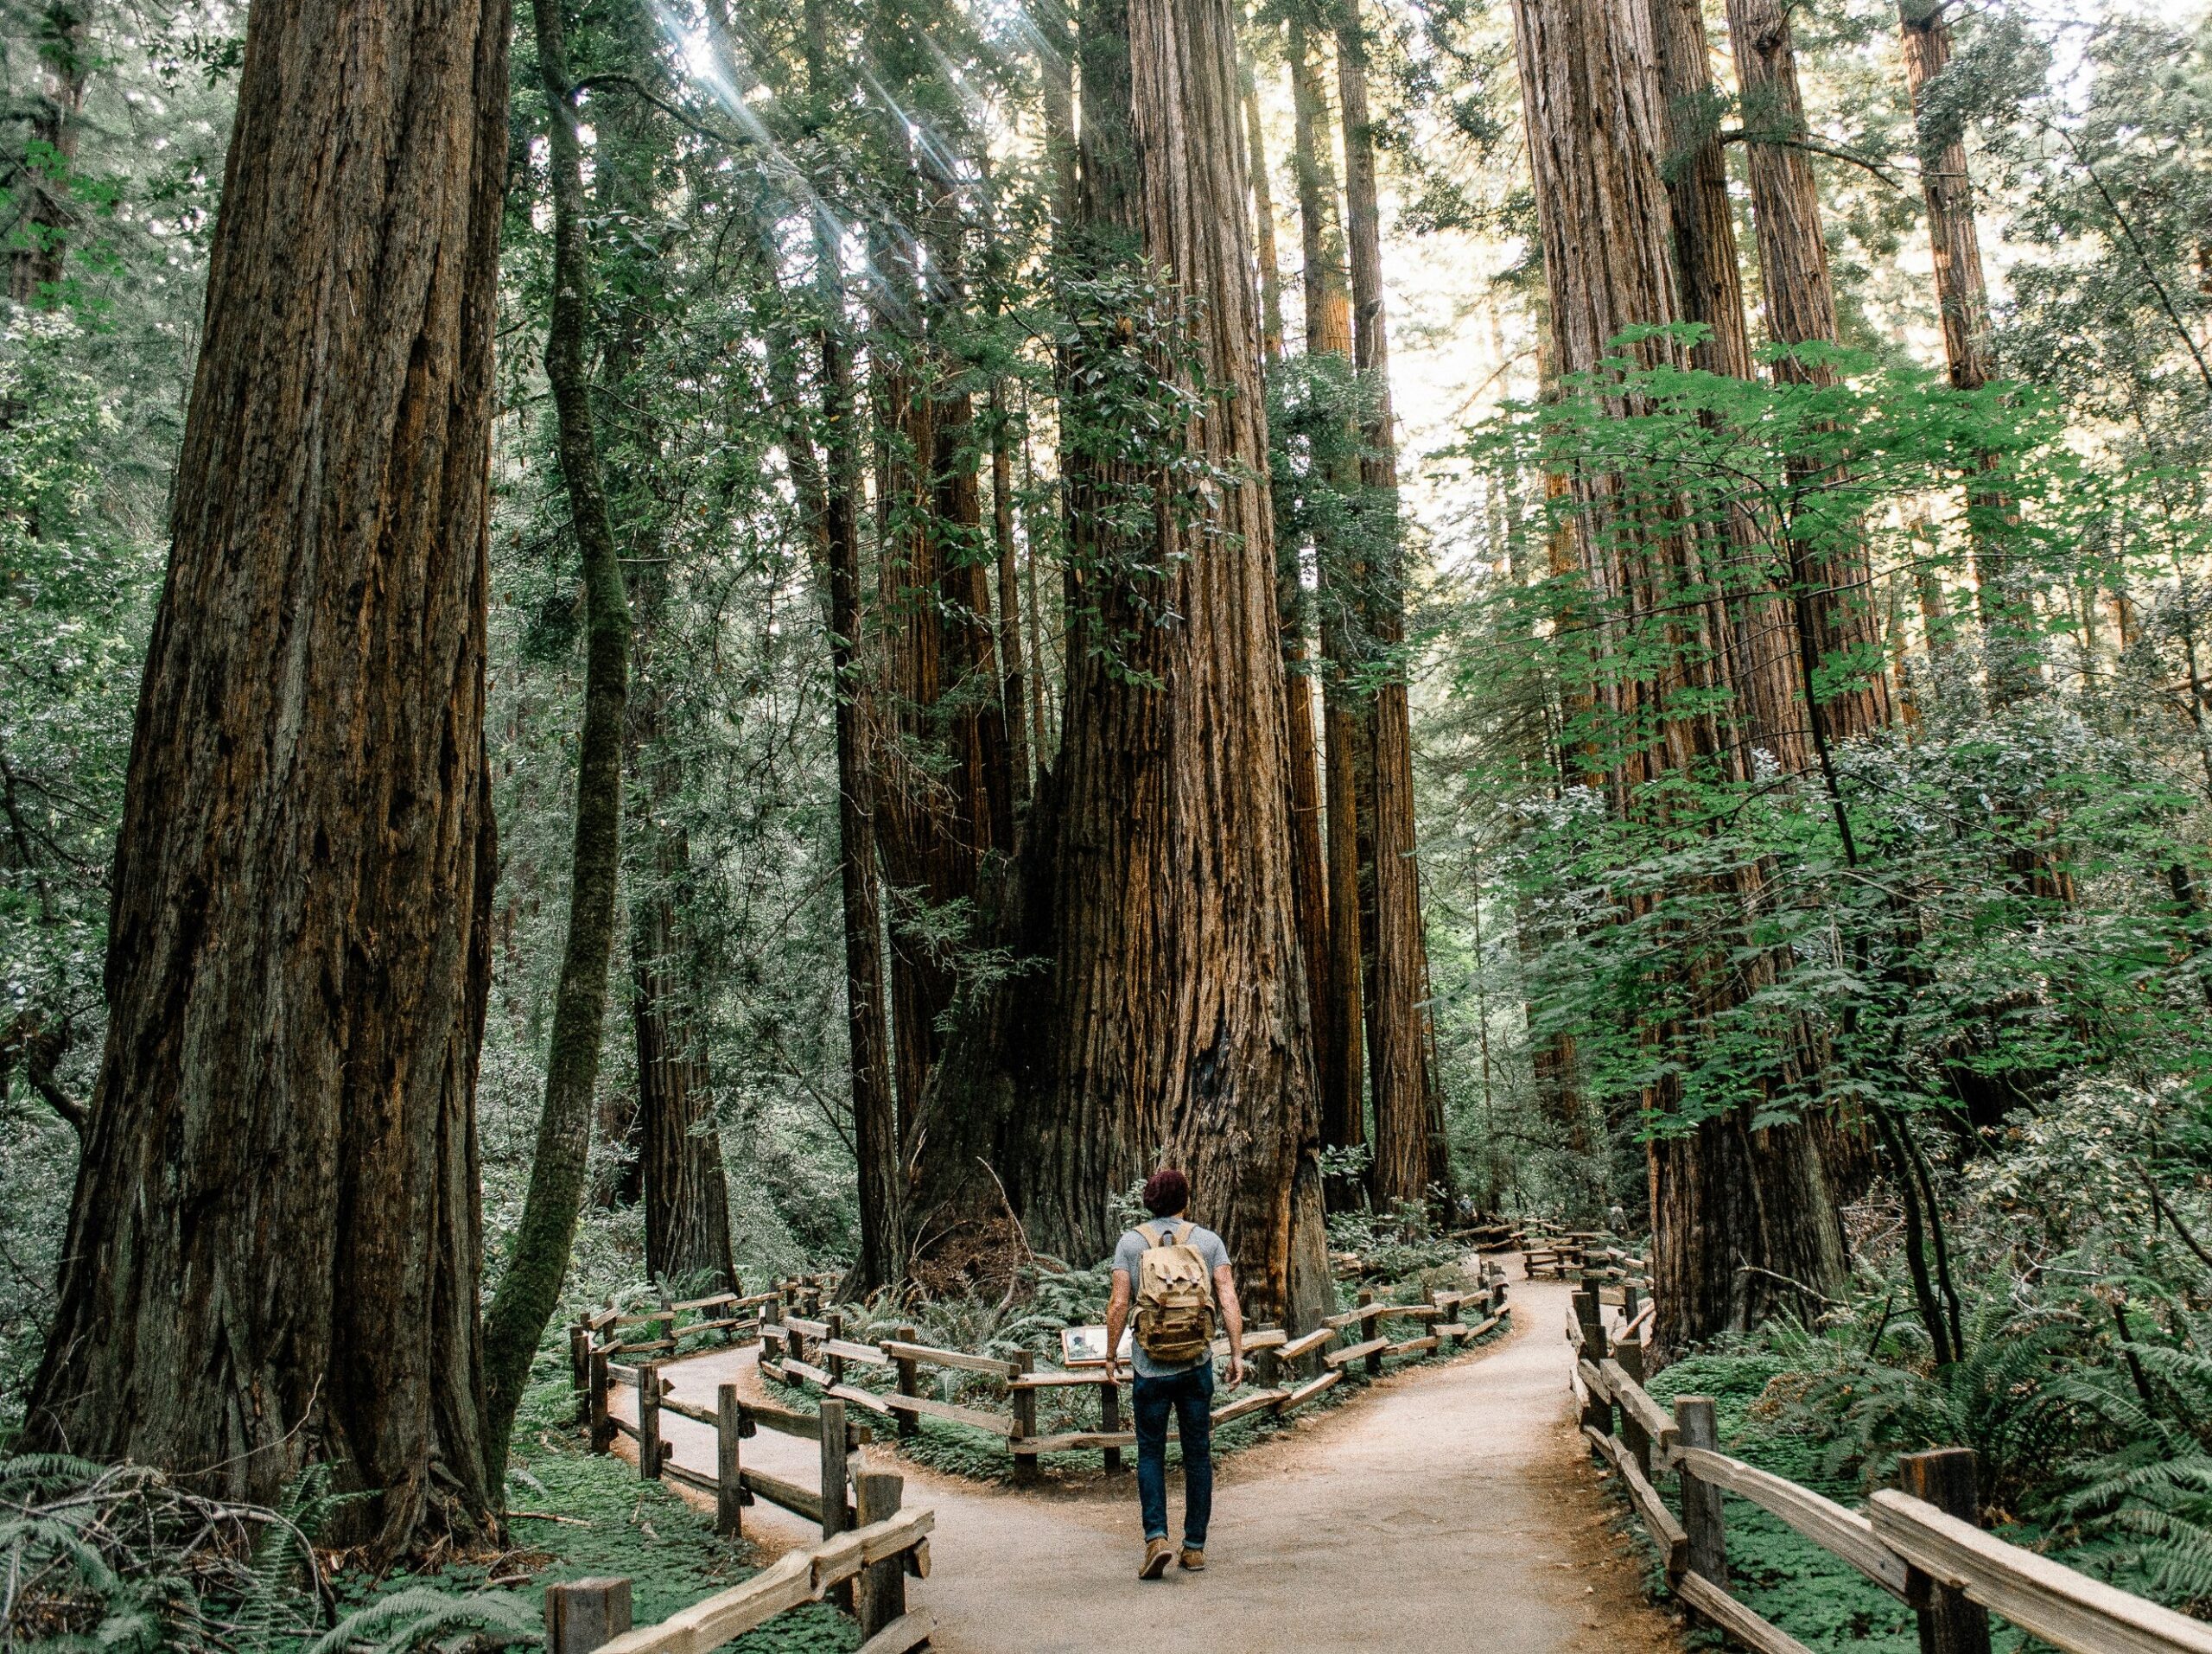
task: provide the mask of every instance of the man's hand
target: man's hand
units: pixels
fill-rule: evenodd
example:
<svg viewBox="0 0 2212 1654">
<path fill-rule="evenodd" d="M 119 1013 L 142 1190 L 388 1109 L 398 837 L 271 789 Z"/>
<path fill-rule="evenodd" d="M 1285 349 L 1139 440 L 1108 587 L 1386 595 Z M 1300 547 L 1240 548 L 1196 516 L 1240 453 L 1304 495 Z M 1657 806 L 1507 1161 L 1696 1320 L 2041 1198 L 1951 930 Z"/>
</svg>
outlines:
<svg viewBox="0 0 2212 1654">
<path fill-rule="evenodd" d="M 1236 1388 L 1244 1382 L 1245 1372 L 1244 1363 L 1241 1353 L 1232 1352 L 1230 1357 L 1227 1372 L 1227 1381 L 1230 1387 Z"/>
</svg>

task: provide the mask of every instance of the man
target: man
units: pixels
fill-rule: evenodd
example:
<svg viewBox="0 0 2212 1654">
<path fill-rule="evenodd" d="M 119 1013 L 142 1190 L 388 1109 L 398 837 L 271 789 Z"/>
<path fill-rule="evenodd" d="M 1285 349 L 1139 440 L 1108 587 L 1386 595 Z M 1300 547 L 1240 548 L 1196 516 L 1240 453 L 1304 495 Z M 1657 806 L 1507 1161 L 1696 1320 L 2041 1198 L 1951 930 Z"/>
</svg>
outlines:
<svg viewBox="0 0 2212 1654">
<path fill-rule="evenodd" d="M 1187 1221 L 1188 1183 L 1182 1171 L 1164 1167 L 1145 1184 L 1141 1199 L 1155 1220 L 1122 1234 L 1114 1255 L 1111 1297 L 1107 1320 L 1107 1375 L 1115 1378 L 1120 1343 L 1140 1283 L 1152 1299 L 1140 1301 L 1137 1335 L 1133 1342 L 1133 1410 L 1138 1453 L 1137 1483 L 1147 1545 L 1139 1578 L 1158 1581 L 1175 1552 L 1168 1543 L 1166 1488 L 1166 1426 L 1171 1410 L 1176 1418 L 1185 1473 L 1185 1524 L 1180 1568 L 1203 1571 L 1212 1487 L 1210 1403 L 1216 1384 L 1211 1345 L 1211 1311 L 1217 1305 L 1230 1345 L 1228 1382 L 1233 1388 L 1243 1381 L 1242 1314 L 1228 1253 L 1218 1234 Z M 1184 1321 L 1185 1308 L 1169 1290 L 1192 1253 L 1199 1267 L 1192 1273 L 1210 1289 L 1201 1326 Z"/>
</svg>

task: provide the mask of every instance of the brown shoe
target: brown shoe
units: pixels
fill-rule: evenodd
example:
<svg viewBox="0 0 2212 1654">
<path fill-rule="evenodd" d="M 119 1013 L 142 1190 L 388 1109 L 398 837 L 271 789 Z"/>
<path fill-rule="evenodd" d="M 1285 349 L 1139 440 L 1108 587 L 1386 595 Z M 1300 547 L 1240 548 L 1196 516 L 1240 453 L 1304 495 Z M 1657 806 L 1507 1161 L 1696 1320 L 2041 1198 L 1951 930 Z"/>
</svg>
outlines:
<svg viewBox="0 0 2212 1654">
<path fill-rule="evenodd" d="M 1143 1562 L 1140 1568 L 1139 1575 L 1141 1580 L 1155 1581 L 1163 1576 L 1175 1549 L 1165 1537 L 1148 1540 Z"/>
<path fill-rule="evenodd" d="M 1204 1571 L 1206 1566 L 1204 1549 L 1186 1546 L 1181 1549 L 1179 1560 L 1179 1568 L 1186 1571 Z"/>
</svg>

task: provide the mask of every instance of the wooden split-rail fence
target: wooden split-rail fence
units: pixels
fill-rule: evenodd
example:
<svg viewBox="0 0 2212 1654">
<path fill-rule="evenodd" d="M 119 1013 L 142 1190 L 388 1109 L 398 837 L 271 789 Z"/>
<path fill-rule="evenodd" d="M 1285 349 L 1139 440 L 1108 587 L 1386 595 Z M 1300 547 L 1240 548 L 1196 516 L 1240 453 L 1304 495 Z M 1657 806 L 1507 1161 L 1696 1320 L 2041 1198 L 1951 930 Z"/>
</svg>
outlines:
<svg viewBox="0 0 2212 1654">
<path fill-rule="evenodd" d="M 1121 1379 L 1109 1380 L 1101 1369 L 1040 1370 L 1027 1352 L 1006 1358 L 921 1344 L 910 1326 L 874 1344 L 849 1339 L 841 1312 L 804 1314 L 770 1305 L 760 1326 L 762 1372 L 787 1384 L 814 1385 L 825 1400 L 848 1403 L 892 1420 L 900 1437 L 914 1435 L 925 1417 L 960 1424 L 1005 1440 L 1018 1483 L 1036 1479 L 1040 1454 L 1097 1451 L 1109 1471 L 1120 1469 L 1122 1450 L 1135 1447 L 1135 1432 L 1123 1425 Z M 1299 1338 L 1277 1326 L 1255 1328 L 1243 1339 L 1255 1388 L 1217 1401 L 1211 1415 L 1216 1425 L 1260 1413 L 1285 1417 L 1337 1385 L 1353 1368 L 1379 1377 L 1386 1358 L 1425 1354 L 1471 1343 L 1497 1329 L 1510 1315 L 1503 1273 L 1488 1265 L 1474 1290 L 1426 1292 L 1419 1302 L 1393 1303 L 1361 1288 L 1356 1306 Z M 1039 1430 L 1038 1396 L 1046 1390 L 1096 1390 L 1098 1427 L 1050 1434 Z M 1004 1410 L 948 1401 L 921 1393 L 925 1368 L 977 1375 L 998 1385 Z M 851 1383 L 854 1366 L 888 1368 L 893 1382 L 888 1392 Z M 1391 1336 L 1386 1323 L 1414 1323 L 1410 1336 Z M 1217 1356 L 1227 1354 L 1226 1340 L 1216 1340 Z"/>
<path fill-rule="evenodd" d="M 1980 1530 L 1975 1454 L 1960 1447 L 1910 1455 L 1901 1460 L 1902 1489 L 1876 1491 L 1862 1512 L 1719 1451 L 1713 1401 L 1685 1396 L 1666 1409 L 1643 1387 L 1650 1302 L 1630 1306 L 1619 1332 L 1608 1335 L 1596 1288 L 1577 1292 L 1567 1335 L 1576 1352 L 1575 1384 L 1585 1438 L 1621 1480 L 1629 1501 L 1662 1559 L 1675 1594 L 1702 1619 L 1758 1654 L 1808 1654 L 1804 1645 L 1731 1594 L 1723 1495 L 1746 1499 L 1853 1568 L 1916 1612 L 1922 1654 L 1989 1654 L 1992 1613 L 2052 1646 L 2080 1654 L 2212 1654 L 2212 1626 L 2129 1594 Z M 1679 1517 L 1662 1500 L 1654 1483 L 1670 1473 L 1677 1479 Z"/>
</svg>

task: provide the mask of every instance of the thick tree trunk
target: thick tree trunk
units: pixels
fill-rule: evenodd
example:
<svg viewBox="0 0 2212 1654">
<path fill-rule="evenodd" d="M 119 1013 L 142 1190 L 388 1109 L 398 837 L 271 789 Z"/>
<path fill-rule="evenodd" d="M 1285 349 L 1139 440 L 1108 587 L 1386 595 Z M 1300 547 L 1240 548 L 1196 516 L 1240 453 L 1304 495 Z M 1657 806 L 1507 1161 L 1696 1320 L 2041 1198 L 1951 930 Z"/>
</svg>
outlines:
<svg viewBox="0 0 2212 1654">
<path fill-rule="evenodd" d="M 1003 1169 L 1033 1244 L 1071 1256 L 1103 1256 L 1113 1239 L 1107 1200 L 1165 1156 L 1190 1173 L 1195 1207 L 1229 1242 L 1252 1314 L 1310 1325 L 1329 1299 L 1318 1173 L 1318 1130 L 1306 992 L 1289 881 L 1288 792 L 1258 320 L 1244 211 L 1249 186 L 1237 118 L 1235 12 L 1223 0 L 1109 0 L 1085 17 L 1079 251 L 1089 277 L 1160 284 L 1167 336 L 1130 339 L 1095 310 L 1085 316 L 1064 416 L 1071 469 L 1071 639 L 1061 749 L 1040 813 L 1024 911 L 1030 934 L 1051 951 L 1049 967 L 1001 997 L 1001 1012 L 948 1074 L 932 1126 L 995 1109 L 1011 1139 Z M 1187 455 L 1220 483 L 1187 493 L 1168 480 Z M 1128 397 L 1161 409 L 1167 422 L 1147 434 L 1130 428 Z M 1185 361 L 1194 360 L 1206 389 L 1195 417 L 1183 413 Z"/>
<path fill-rule="evenodd" d="M 1366 44 L 1357 0 L 1343 0 L 1336 40 L 1344 148 L 1355 360 L 1369 398 L 1361 464 L 1364 503 L 1376 557 L 1359 595 L 1364 639 L 1382 672 L 1363 709 L 1367 728 L 1360 754 L 1367 767 L 1358 780 L 1372 840 L 1372 862 L 1361 869 L 1374 914 L 1365 1007 L 1375 1125 L 1374 1191 L 1379 1206 L 1425 1202 L 1432 1188 L 1449 1192 L 1452 1177 L 1440 1094 L 1434 1082 L 1428 1014 L 1428 964 L 1420 894 L 1408 694 L 1404 663 L 1406 579 L 1399 509 L 1375 152 L 1367 104 Z"/>
<path fill-rule="evenodd" d="M 1249 55 L 1240 57 L 1241 98 L 1252 188 L 1254 219 L 1260 283 L 1262 353 L 1265 361 L 1271 365 L 1282 359 L 1285 340 L 1281 295 L 1281 278 L 1273 196 L 1255 79 Z"/>
<path fill-rule="evenodd" d="M 1325 546 L 1314 547 L 1320 588 L 1325 817 L 1324 853 L 1328 927 L 1325 969 L 1311 978 L 1310 989 L 1317 1033 L 1322 1142 L 1332 1150 L 1365 1147 L 1363 979 L 1357 798 L 1360 728 L 1342 668 L 1348 654 L 1343 579 Z M 1352 347 L 1350 297 L 1337 208 L 1337 189 L 1329 156 L 1327 109 L 1304 21 L 1294 11 L 1285 24 L 1294 99 L 1294 167 L 1299 195 L 1306 352 L 1310 359 L 1335 355 L 1349 361 Z M 1355 1205 L 1359 1190 L 1348 1180 L 1332 1180 L 1327 1193 L 1332 1208 Z"/>
<path fill-rule="evenodd" d="M 786 447 L 825 601 L 836 705 L 841 893 L 846 970 L 846 1009 L 861 1227 L 860 1289 L 896 1285 L 906 1274 L 906 1178 L 889 1049 L 876 823 L 877 781 L 871 754 L 861 543 L 863 502 L 855 397 L 844 328 L 846 297 L 836 232 L 817 219 L 815 240 L 817 322 L 814 339 L 822 398 L 823 454 L 804 428 L 795 382 L 784 392 L 793 423 Z M 809 85 L 817 102 L 830 95 L 828 60 L 830 28 L 821 0 L 810 0 L 804 10 Z"/>
<path fill-rule="evenodd" d="M 1919 157 L 1948 377 L 1955 388 L 1970 391 L 1988 384 L 1996 372 L 1987 293 L 1962 127 L 1934 116 L 1926 107 L 1925 90 L 1952 59 L 1951 35 L 1942 0 L 1904 0 L 1900 6 L 1901 39 L 1909 94 L 1918 124 Z M 2016 564 L 1987 534 L 1974 536 L 1978 612 L 1984 635 L 1988 697 L 1993 709 L 2000 709 L 2040 691 L 2041 664 L 2033 630 L 2032 603 Z M 1984 489 L 1969 502 L 1981 512 L 2003 512 L 2008 506 L 2003 496 Z"/>
<path fill-rule="evenodd" d="M 620 877 L 625 726 L 632 629 L 624 577 L 602 480 L 584 350 L 590 319 L 592 270 L 578 124 L 559 0 L 543 0 L 534 8 L 537 54 L 549 111 L 549 171 L 554 222 L 553 280 L 545 362 L 556 414 L 558 461 L 582 557 L 586 608 L 586 679 L 579 753 L 569 922 L 549 1043 L 545 1088 L 528 1187 L 505 1271 L 484 1318 L 486 1405 L 493 1466 L 504 1482 L 506 1441 L 540 1339 L 557 1305 L 585 1191 Z"/>
<path fill-rule="evenodd" d="M 1702 7 L 1698 0 L 1650 0 L 1666 131 L 1665 176 L 1669 197 L 1677 280 L 1684 320 L 1703 323 L 1711 335 L 1690 353 L 1693 367 L 1750 381 L 1758 372 L 1745 316 L 1725 154 L 1713 111 L 1717 103 Z M 1797 690 L 1794 621 L 1784 595 L 1775 588 L 1774 558 L 1749 514 L 1733 511 L 1709 554 L 1726 560 L 1719 574 L 1726 590 L 1727 633 L 1745 741 L 1770 754 L 1783 773 L 1802 775 L 1809 768 L 1806 712 Z"/>
<path fill-rule="evenodd" d="M 1678 321 L 1669 208 L 1657 164 L 1664 149 L 1656 80 L 1641 48 L 1644 29 L 1630 0 L 1516 0 L 1516 32 L 1558 370 L 1564 376 L 1593 372 L 1609 341 L 1630 325 Z M 1812 1132 L 1798 1123 L 1752 1130 L 1738 1110 L 1695 1123 L 1682 1121 L 1678 1087 L 1662 1080 L 1644 1097 L 1655 1230 L 1653 1267 L 1660 1348 L 1668 1353 L 1761 1312 L 1784 1275 L 1817 1295 L 1835 1293 L 1844 1275 L 1840 1230 Z M 1638 648 L 1665 651 L 1666 663 L 1652 678 L 1624 678 L 1603 687 L 1611 716 L 1639 737 L 1614 760 L 1610 781 L 1617 809 L 1671 831 L 1652 785 L 1689 770 L 1726 770 L 1736 750 L 1710 709 L 1679 709 L 1685 691 L 1725 689 L 1726 650 L 1715 646 L 1705 608 L 1675 601 L 1703 584 L 1694 544 L 1656 503 L 1627 500 L 1610 478 L 1580 483 L 1589 522 L 1577 538 L 1590 588 L 1633 616 L 1667 615 L 1665 621 L 1607 620 L 1610 629 L 1637 624 Z M 1679 970 L 1693 1020 L 1721 1012 L 1756 986 L 1764 966 L 1724 945 L 1693 945 L 1687 937 Z M 1729 874 L 1713 895 L 1749 913 L 1761 900 L 1756 868 Z M 1656 339 L 1633 348 L 1645 360 L 1663 360 L 1672 347 Z M 1656 1027 L 1654 1042 L 1672 1044 L 1685 1030 Z"/>
<path fill-rule="evenodd" d="M 51 0 L 40 15 L 36 44 L 41 73 L 40 93 L 25 115 L 30 150 L 16 169 L 20 217 L 11 237 L 10 296 L 16 303 L 53 308 L 63 277 L 69 235 L 76 219 L 68 178 L 78 153 L 83 104 L 92 62 L 86 29 L 89 0 Z"/>
<path fill-rule="evenodd" d="M 1839 337 L 1832 283 L 1821 223 L 1817 184 L 1803 141 L 1808 135 L 1785 0 L 1728 0 L 1727 15 L 1749 149 L 1748 170 L 1769 335 L 1780 346 L 1834 346 Z M 1791 557 L 1799 626 L 1810 625 L 1813 654 L 1825 665 L 1847 656 L 1853 668 L 1820 709 L 1830 735 L 1844 739 L 1885 728 L 1892 714 L 1881 662 L 1879 610 L 1863 544 L 1822 554 L 1799 547 Z M 1783 381 L 1823 385 L 1834 382 L 1831 367 L 1789 355 L 1777 362 L 1776 375 Z"/>
<path fill-rule="evenodd" d="M 681 831 L 662 830 L 654 834 L 653 887 L 634 902 L 632 921 L 632 1021 L 637 1049 L 640 1149 L 647 1273 L 657 1282 L 711 1292 L 734 1288 L 736 1276 L 731 1243 L 727 1179 L 715 1116 L 712 1075 L 683 975 L 684 954 L 674 891 L 688 874 L 688 855 Z"/>
<path fill-rule="evenodd" d="M 1291 538 L 1279 538 L 1276 548 L 1276 600 L 1283 657 L 1294 899 L 1307 983 L 1317 1076 L 1330 1077 L 1339 1073 L 1333 1043 L 1337 1023 L 1325 1010 L 1334 1001 L 1323 823 L 1320 754 L 1316 723 L 1313 651 L 1299 544 Z M 1240 59 L 1242 103 L 1252 190 L 1261 299 L 1262 356 L 1269 366 L 1281 362 L 1283 353 L 1281 283 L 1271 189 L 1256 86 L 1248 55 Z"/>
<path fill-rule="evenodd" d="M 498 1503 L 482 1406 L 475 1076 L 490 964 L 486 922 L 495 862 L 483 743 L 486 497 L 498 251 L 508 140 L 506 5 L 398 5 L 380 12 L 307 0 L 251 10 L 209 274 L 205 333 L 176 477 L 169 569 L 144 671 L 115 868 L 106 1041 L 72 1212 L 54 1326 L 30 1400 L 27 1445 L 158 1465 L 226 1496 L 272 1503 L 308 1460 L 334 1460 L 340 1486 L 381 1490 L 365 1526 L 385 1556 L 428 1530 L 478 1527 Z"/>
</svg>

